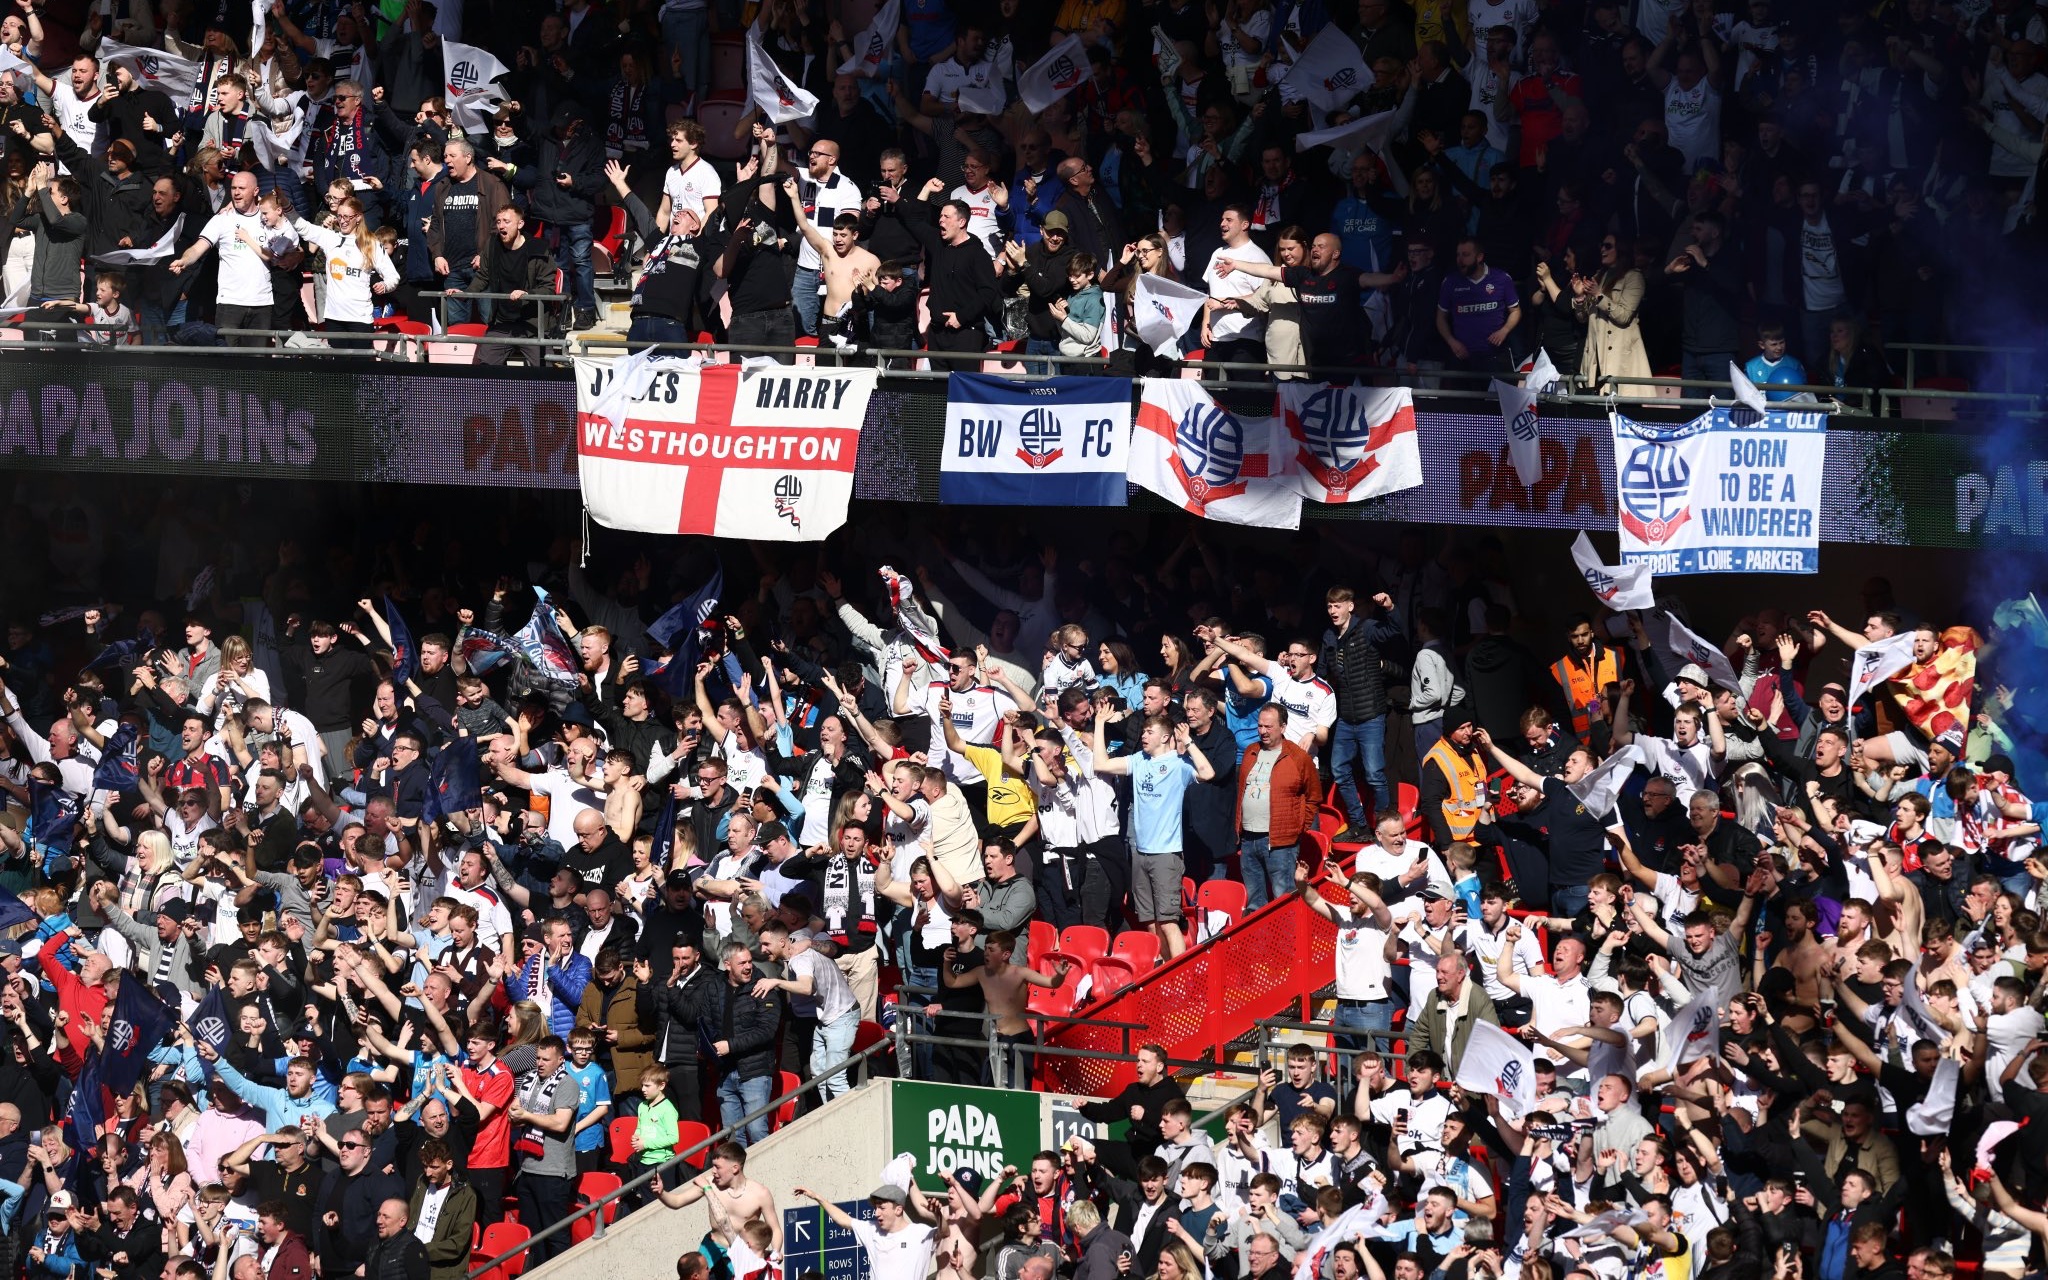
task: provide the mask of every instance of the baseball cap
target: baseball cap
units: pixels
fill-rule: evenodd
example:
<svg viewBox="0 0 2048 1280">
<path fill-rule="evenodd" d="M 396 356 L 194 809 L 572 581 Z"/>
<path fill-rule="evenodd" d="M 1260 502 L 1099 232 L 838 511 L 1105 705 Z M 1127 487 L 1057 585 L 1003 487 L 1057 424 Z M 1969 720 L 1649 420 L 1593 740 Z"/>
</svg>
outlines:
<svg viewBox="0 0 2048 1280">
<path fill-rule="evenodd" d="M 683 888 L 689 886 L 690 880 L 686 871 L 679 868 L 668 871 L 664 881 L 665 888 Z"/>
<path fill-rule="evenodd" d="M 1041 225 L 1041 230 L 1068 230 L 1070 225 L 1067 215 L 1060 211 L 1056 210 L 1046 215 Z"/>
<path fill-rule="evenodd" d="M 1983 763 L 1983 771 L 1987 773 L 2001 773 L 2010 778 L 2015 772 L 2013 763 L 2009 756 L 1998 754 L 1987 757 Z"/>
<path fill-rule="evenodd" d="M 887 1202 L 902 1206 L 907 1203 L 907 1195 L 903 1189 L 892 1184 L 882 1184 L 874 1189 L 868 1198 L 871 1203 Z"/>
<path fill-rule="evenodd" d="M 53 1213 L 64 1212 L 75 1207 L 75 1200 L 72 1194 L 66 1190 L 59 1190 L 50 1196 L 48 1202 L 48 1211 Z"/>
</svg>

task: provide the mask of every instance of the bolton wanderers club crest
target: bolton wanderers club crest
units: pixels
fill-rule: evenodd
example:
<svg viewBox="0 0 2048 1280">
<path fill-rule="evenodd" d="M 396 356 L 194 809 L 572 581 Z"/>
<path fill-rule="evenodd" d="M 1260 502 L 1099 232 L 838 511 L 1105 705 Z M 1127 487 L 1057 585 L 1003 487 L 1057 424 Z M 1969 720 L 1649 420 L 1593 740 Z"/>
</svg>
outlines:
<svg viewBox="0 0 2048 1280">
<path fill-rule="evenodd" d="M 1636 446 L 1618 472 L 1617 480 L 1621 507 L 1620 523 L 1640 542 L 1659 546 L 1670 540 L 1691 517 L 1689 504 L 1690 468 L 1679 446 L 1662 443 L 1646 443 Z"/>
</svg>

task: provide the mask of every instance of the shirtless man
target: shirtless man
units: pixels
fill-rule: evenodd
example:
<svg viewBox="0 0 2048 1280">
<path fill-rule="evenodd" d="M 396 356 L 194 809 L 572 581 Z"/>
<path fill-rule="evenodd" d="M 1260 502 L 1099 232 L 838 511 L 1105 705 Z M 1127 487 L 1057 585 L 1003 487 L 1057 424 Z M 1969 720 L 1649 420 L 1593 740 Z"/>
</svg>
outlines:
<svg viewBox="0 0 2048 1280">
<path fill-rule="evenodd" d="M 712 1239 L 723 1248 L 738 1236 L 738 1228 L 757 1217 L 767 1223 L 773 1235 L 770 1252 L 781 1250 L 781 1219 L 772 1193 L 766 1186 L 748 1178 L 745 1172 L 746 1150 L 735 1142 L 724 1142 L 713 1149 L 709 1172 L 694 1178 L 674 1192 L 656 1185 L 656 1196 L 670 1209 L 680 1209 L 702 1200 L 706 1205 Z"/>
<path fill-rule="evenodd" d="M 1795 985 L 1793 996 L 1795 1003 L 1808 1007 L 1817 1007 L 1820 991 L 1820 972 L 1827 959 L 1826 949 L 1815 936 L 1816 913 L 1811 903 L 1797 899 L 1785 905 L 1782 915 L 1787 942 L 1773 962 L 1773 967 L 1787 969 L 1793 976 Z"/>
<path fill-rule="evenodd" d="M 850 345 L 851 301 L 856 287 L 872 287 L 881 262 L 872 252 L 858 245 L 858 214 L 840 213 L 828 231 L 818 227 L 804 210 L 794 177 L 783 181 L 784 195 L 789 199 L 803 237 L 818 253 L 825 290 L 819 322 L 820 341 L 842 346 Z"/>
<path fill-rule="evenodd" d="M 1857 967 L 1857 953 L 1864 944 L 1877 939 L 1871 915 L 1871 904 L 1861 899 L 1851 899 L 1843 905 L 1837 922 L 1835 936 L 1826 946 L 1829 962 L 1837 981 L 1854 974 Z"/>
<path fill-rule="evenodd" d="M 1009 1067 L 1015 1046 L 1035 1043 L 1024 1015 L 1028 999 L 1027 986 L 1058 988 L 1064 981 L 1074 961 L 1065 957 L 1057 959 L 1052 976 L 1010 963 L 1018 941 L 1013 931 L 999 930 L 989 934 L 984 945 L 984 963 L 956 975 L 951 969 L 957 948 L 947 947 L 940 975 L 948 988 L 963 988 L 980 983 L 988 1013 L 994 1016 L 998 1043 L 995 1049 L 994 1076 L 998 1087 L 1008 1087 Z"/>
</svg>

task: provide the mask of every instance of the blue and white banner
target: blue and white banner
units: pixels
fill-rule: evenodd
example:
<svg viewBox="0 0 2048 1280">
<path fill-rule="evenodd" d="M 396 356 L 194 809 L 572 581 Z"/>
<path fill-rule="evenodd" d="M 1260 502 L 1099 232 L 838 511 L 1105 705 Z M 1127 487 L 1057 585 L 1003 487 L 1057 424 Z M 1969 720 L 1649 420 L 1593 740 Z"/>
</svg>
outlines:
<svg viewBox="0 0 2048 1280">
<path fill-rule="evenodd" d="M 1765 414 L 1739 406 L 1712 410 L 1685 424 L 1649 424 L 1612 414 L 1621 555 L 1623 565 L 1647 564 L 1658 577 L 1707 573 L 1817 573 L 1826 415 L 1775 409 Z"/>
<path fill-rule="evenodd" d="M 1102 377 L 1065 377 L 1026 383 L 980 374 L 954 373 L 949 377 L 946 431 L 942 453 L 940 501 L 947 504 L 1057 506 L 1125 506 L 1132 417 L 1130 379 Z"/>
</svg>

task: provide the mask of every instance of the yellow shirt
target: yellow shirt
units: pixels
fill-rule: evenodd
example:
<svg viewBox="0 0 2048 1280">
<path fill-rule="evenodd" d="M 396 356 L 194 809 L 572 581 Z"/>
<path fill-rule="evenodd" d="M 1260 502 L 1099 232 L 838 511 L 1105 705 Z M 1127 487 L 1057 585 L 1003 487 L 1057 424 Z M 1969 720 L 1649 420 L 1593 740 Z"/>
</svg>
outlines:
<svg viewBox="0 0 2048 1280">
<path fill-rule="evenodd" d="M 987 819 L 991 825 L 1000 828 L 1023 823 L 1035 813 L 1035 801 L 1022 779 L 1005 771 L 1000 753 L 994 747 L 966 744 L 963 755 L 982 775 L 988 784 Z"/>
</svg>

